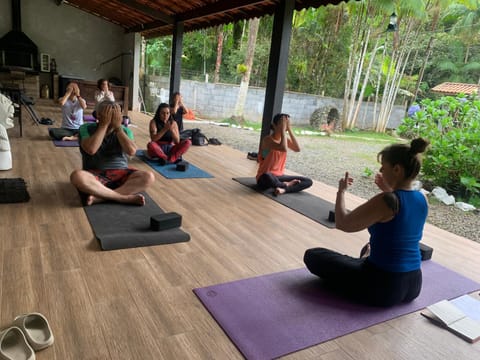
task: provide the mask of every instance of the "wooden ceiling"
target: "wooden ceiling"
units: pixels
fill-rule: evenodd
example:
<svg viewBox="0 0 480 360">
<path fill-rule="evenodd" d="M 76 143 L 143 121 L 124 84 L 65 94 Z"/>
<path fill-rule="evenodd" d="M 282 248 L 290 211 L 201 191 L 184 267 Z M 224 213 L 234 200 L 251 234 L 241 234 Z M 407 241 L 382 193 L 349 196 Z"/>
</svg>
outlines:
<svg viewBox="0 0 480 360">
<path fill-rule="evenodd" d="M 169 35 L 173 33 L 175 21 L 183 21 L 185 33 L 214 26 L 267 15 L 272 15 L 281 0 L 158 0 L 69 0 L 63 2 L 123 27 L 126 32 L 139 32 L 147 38 Z M 329 4 L 338 4 L 342 0 L 295 0 L 295 9 L 300 10 L 310 7 L 318 7 Z"/>
</svg>

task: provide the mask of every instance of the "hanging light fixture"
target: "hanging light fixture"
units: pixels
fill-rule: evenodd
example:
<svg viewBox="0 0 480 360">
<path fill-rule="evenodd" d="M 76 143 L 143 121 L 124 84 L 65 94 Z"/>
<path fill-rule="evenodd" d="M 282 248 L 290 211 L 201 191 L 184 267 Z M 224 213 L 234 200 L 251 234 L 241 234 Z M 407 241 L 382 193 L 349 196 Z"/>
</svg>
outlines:
<svg viewBox="0 0 480 360">
<path fill-rule="evenodd" d="M 390 17 L 389 23 L 386 31 L 389 32 L 393 32 L 397 31 L 397 15 L 393 12 Z"/>
</svg>

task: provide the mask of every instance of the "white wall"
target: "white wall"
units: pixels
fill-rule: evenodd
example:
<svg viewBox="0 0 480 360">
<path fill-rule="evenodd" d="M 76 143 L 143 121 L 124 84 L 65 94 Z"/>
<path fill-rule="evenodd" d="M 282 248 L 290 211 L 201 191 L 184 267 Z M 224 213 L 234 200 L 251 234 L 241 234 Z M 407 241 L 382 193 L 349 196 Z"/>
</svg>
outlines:
<svg viewBox="0 0 480 360">
<path fill-rule="evenodd" d="M 106 65 L 99 67 L 101 63 L 122 53 L 134 50 L 133 34 L 125 34 L 123 28 L 107 21 L 66 4 L 57 6 L 55 0 L 21 0 L 22 30 L 38 47 L 40 53 L 46 53 L 56 59 L 58 75 L 72 76 L 95 81 L 100 78 L 109 78 L 114 77 L 122 79 L 125 84 L 129 82 L 133 64 L 133 60 L 127 61 L 124 56 L 120 57 Z M 11 13 L 11 0 L 0 0 L 0 38 L 12 28 Z M 122 59 L 124 63 L 122 70 Z"/>
</svg>

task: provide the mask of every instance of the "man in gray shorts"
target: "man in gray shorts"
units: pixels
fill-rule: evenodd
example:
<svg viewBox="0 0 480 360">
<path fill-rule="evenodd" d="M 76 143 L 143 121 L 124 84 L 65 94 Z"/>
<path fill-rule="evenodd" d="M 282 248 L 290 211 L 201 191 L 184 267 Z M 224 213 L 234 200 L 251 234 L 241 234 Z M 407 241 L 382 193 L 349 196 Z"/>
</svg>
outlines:
<svg viewBox="0 0 480 360">
<path fill-rule="evenodd" d="M 71 182 L 78 190 L 86 195 L 85 204 L 90 205 L 106 200 L 139 205 L 145 205 L 145 197 L 140 193 L 153 183 L 155 178 L 151 171 L 143 171 L 128 167 L 128 156 L 133 156 L 137 148 L 133 140 L 133 135 L 130 129 L 122 125 L 122 116 L 120 106 L 110 101 L 103 101 L 98 106 L 98 123 L 87 123 L 82 125 L 79 130 L 79 140 L 82 157 L 82 169 L 74 170 L 70 177 Z"/>
</svg>

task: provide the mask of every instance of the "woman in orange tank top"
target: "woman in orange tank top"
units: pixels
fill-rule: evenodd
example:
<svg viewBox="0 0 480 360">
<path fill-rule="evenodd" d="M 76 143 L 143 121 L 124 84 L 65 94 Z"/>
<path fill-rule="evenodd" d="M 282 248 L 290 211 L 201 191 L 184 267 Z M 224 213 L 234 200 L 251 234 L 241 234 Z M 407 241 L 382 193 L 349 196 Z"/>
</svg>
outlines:
<svg viewBox="0 0 480 360">
<path fill-rule="evenodd" d="M 296 152 L 300 152 L 300 147 L 290 126 L 290 117 L 286 114 L 278 114 L 273 117 L 271 128 L 272 130 L 270 134 L 262 139 L 259 151 L 258 158 L 259 165 L 256 177 L 258 187 L 262 190 L 270 188 L 274 188 L 274 195 L 280 195 L 286 193 L 302 191 L 312 185 L 312 180 L 306 177 L 284 175 L 287 154 L 287 150 L 290 149 Z"/>
</svg>

